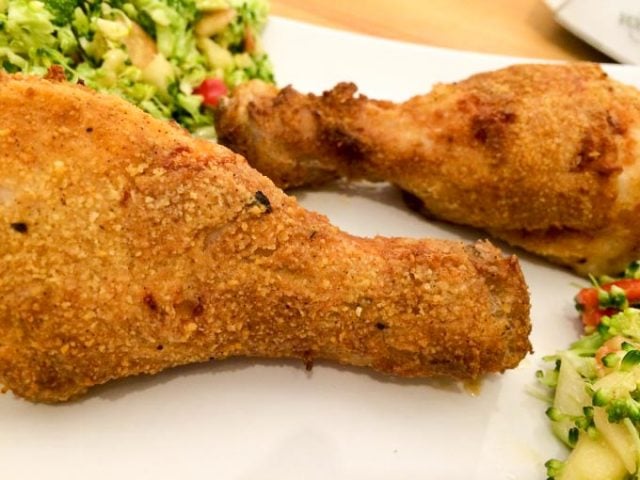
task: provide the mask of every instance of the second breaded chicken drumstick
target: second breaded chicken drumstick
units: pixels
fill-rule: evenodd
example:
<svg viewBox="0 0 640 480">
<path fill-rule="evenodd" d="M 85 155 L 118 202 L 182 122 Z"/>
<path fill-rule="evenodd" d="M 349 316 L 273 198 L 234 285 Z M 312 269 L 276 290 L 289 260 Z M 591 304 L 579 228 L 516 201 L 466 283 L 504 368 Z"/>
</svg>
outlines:
<svg viewBox="0 0 640 480">
<path fill-rule="evenodd" d="M 640 229 L 637 218 L 640 207 L 640 92 L 612 80 L 597 65 L 521 65 L 477 75 L 458 83 L 436 86 L 431 93 L 397 104 L 358 97 L 353 84 L 342 84 L 320 96 L 300 94 L 289 87 L 282 90 L 256 81 L 240 87 L 219 111 L 218 124 L 221 142 L 247 157 L 250 163 L 283 188 L 319 184 L 338 177 L 388 181 L 419 198 L 428 214 L 448 221 L 483 228 L 499 238 L 583 273 L 615 273 L 640 256 Z"/>
<path fill-rule="evenodd" d="M 529 350 L 529 295 L 516 259 L 506 257 L 485 241 L 472 245 L 449 241 L 352 237 L 331 225 L 325 217 L 305 210 L 240 157 L 223 147 L 193 138 L 176 126 L 154 119 L 119 98 L 99 95 L 79 85 L 0 75 L 0 384 L 31 400 L 54 402 L 80 395 L 90 387 L 119 377 L 154 372 L 176 365 L 240 355 L 299 358 L 308 363 L 317 357 L 401 376 L 447 376 L 466 379 L 515 367 Z"/>
</svg>

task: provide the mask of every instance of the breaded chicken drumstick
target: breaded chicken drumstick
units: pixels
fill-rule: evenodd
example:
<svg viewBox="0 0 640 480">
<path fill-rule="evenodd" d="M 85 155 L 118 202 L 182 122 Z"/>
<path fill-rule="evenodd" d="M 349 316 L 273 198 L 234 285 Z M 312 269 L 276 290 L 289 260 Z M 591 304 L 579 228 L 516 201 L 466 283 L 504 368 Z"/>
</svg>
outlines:
<svg viewBox="0 0 640 480">
<path fill-rule="evenodd" d="M 354 84 L 341 84 L 320 96 L 303 95 L 288 87 L 280 91 L 257 81 L 240 87 L 220 110 L 218 119 L 221 142 L 247 157 L 251 164 L 283 188 L 320 184 L 337 177 L 389 181 L 418 198 L 427 213 L 447 221 L 483 228 L 498 238 L 572 268 L 581 273 L 610 273 L 622 270 L 631 261 L 640 257 L 640 148 L 637 142 L 640 131 L 640 95 L 636 89 L 611 80 L 598 66 L 590 64 L 565 65 L 520 65 L 473 76 L 459 83 L 438 85 L 428 94 L 397 104 L 357 96 Z"/>
<path fill-rule="evenodd" d="M 506 258 L 486 241 L 471 245 L 449 241 L 351 237 L 329 224 L 324 216 L 306 211 L 238 156 L 223 147 L 191 137 L 176 126 L 154 119 L 116 97 L 99 95 L 83 87 L 54 81 L 0 75 L 0 383 L 19 395 L 35 401 L 56 402 L 78 396 L 92 386 L 120 377 L 158 371 L 176 365 L 241 355 L 298 358 L 310 364 L 317 357 L 400 376 L 447 376 L 464 379 L 515 367 L 530 349 L 528 292 L 516 259 Z"/>
</svg>

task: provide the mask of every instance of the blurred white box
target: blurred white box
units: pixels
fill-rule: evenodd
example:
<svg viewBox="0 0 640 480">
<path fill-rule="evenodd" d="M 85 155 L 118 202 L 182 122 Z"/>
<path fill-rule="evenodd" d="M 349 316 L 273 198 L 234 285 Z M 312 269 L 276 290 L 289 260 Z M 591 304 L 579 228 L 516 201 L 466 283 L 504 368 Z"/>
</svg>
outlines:
<svg viewBox="0 0 640 480">
<path fill-rule="evenodd" d="M 546 4 L 554 11 L 556 20 L 567 29 L 617 61 L 624 63 L 640 64 L 640 0 L 545 0 Z"/>
</svg>

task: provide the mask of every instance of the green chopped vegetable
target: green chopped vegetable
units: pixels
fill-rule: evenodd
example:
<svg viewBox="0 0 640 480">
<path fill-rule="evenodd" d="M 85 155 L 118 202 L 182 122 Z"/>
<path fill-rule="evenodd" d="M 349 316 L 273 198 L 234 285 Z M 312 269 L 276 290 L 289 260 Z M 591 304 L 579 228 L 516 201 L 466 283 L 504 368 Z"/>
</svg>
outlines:
<svg viewBox="0 0 640 480">
<path fill-rule="evenodd" d="M 56 25 L 62 26 L 71 24 L 73 18 L 73 14 L 76 8 L 80 6 L 81 1 L 71 0 L 49 0 L 45 2 L 47 8 L 53 15 L 52 21 Z"/>
<path fill-rule="evenodd" d="M 584 307 L 589 301 L 593 313 L 585 324 L 592 333 L 583 336 L 567 350 L 546 358 L 553 366 L 537 373 L 538 381 L 550 391 L 552 399 L 546 413 L 554 433 L 571 450 L 566 460 L 549 460 L 546 464 L 548 478 L 559 480 L 624 480 L 640 478 L 640 309 L 629 306 L 630 302 L 637 305 L 638 297 L 640 262 L 633 262 L 625 272 L 624 277 L 601 279 L 593 287 L 584 289 L 578 295 L 578 307 Z"/>
<path fill-rule="evenodd" d="M 69 81 L 80 81 L 94 89 L 119 95 L 157 117 L 176 121 L 198 136 L 216 138 L 211 108 L 226 91 L 252 78 L 273 82 L 272 69 L 268 57 L 261 47 L 259 36 L 267 20 L 268 0 L 52 0 L 44 2 L 31 0 L 0 0 L 0 68 L 8 72 L 45 75 L 52 65 L 60 65 Z"/>
</svg>

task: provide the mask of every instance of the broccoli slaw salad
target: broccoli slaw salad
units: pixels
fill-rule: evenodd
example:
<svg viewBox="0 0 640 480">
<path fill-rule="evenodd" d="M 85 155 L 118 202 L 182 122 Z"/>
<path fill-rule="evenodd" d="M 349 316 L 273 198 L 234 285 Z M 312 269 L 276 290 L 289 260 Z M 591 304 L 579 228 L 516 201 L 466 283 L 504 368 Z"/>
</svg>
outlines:
<svg viewBox="0 0 640 480">
<path fill-rule="evenodd" d="M 574 299 L 584 326 L 584 335 L 566 350 L 544 358 L 553 364 L 553 368 L 537 372 L 539 382 L 548 388 L 550 406 L 546 411 L 554 434 L 571 450 L 566 460 L 551 459 L 546 464 L 548 478 L 558 480 L 623 480 L 640 478 L 640 309 L 636 308 L 640 303 L 640 262 L 635 261 L 618 278 L 604 277 L 592 280 L 593 286 L 581 289 Z"/>
<path fill-rule="evenodd" d="M 60 65 L 70 81 L 81 82 L 97 90 L 119 95 L 156 117 L 176 121 L 197 136 L 216 139 L 212 109 L 229 88 L 254 78 L 273 82 L 272 66 L 260 43 L 260 34 L 267 21 L 268 0 L 52 0 L 44 1 L 22 0 L 0 0 L 0 68 L 10 73 L 21 72 L 26 74 L 45 75 L 50 67 Z"/>
</svg>

